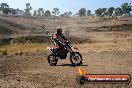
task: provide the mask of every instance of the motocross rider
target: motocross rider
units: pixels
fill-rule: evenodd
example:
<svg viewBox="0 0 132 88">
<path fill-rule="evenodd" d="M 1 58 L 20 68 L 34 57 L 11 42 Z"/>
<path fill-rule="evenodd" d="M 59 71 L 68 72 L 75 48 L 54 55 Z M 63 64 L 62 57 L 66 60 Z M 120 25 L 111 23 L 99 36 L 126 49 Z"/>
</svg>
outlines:
<svg viewBox="0 0 132 88">
<path fill-rule="evenodd" d="M 56 48 L 56 50 L 61 51 L 63 51 L 64 54 L 62 58 L 65 59 L 66 59 L 67 55 L 66 56 L 67 52 L 66 54 L 65 49 L 63 43 L 62 44 L 61 39 L 65 39 L 63 40 L 67 41 L 67 37 L 66 39 L 62 33 L 62 28 L 61 27 L 57 27 L 57 32 L 52 35 L 51 38 L 51 39 L 54 44 Z"/>
</svg>

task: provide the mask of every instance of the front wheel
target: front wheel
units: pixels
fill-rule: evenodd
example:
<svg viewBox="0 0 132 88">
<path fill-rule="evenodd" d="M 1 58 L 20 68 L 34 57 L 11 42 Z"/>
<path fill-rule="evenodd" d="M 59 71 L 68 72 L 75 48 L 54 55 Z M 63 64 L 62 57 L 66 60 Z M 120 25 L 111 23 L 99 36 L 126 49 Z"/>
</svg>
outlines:
<svg viewBox="0 0 132 88">
<path fill-rule="evenodd" d="M 57 60 L 54 54 L 50 54 L 47 59 L 49 64 L 51 65 L 49 66 L 56 66 L 56 65 L 58 61 L 58 58 Z"/>
<path fill-rule="evenodd" d="M 78 52 L 73 52 L 72 54 L 71 52 L 70 58 L 70 62 L 71 62 L 73 66 L 80 66 L 82 63 L 82 55 Z"/>
</svg>

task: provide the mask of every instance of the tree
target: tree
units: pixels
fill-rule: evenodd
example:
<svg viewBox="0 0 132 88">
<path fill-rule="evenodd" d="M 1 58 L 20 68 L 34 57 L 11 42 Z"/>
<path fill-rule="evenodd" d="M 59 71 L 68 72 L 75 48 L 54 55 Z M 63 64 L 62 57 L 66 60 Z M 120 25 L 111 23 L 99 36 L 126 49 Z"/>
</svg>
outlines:
<svg viewBox="0 0 132 88">
<path fill-rule="evenodd" d="M 23 10 L 25 10 L 24 15 L 25 16 L 31 16 L 30 10 L 32 10 L 32 6 L 31 8 L 30 3 L 26 3 L 26 9 Z"/>
<path fill-rule="evenodd" d="M 37 12 L 38 11 L 34 10 L 33 16 L 37 16 Z"/>
<path fill-rule="evenodd" d="M 46 10 L 45 13 L 46 16 L 50 16 L 51 14 L 52 13 L 48 10 Z"/>
<path fill-rule="evenodd" d="M 42 8 L 40 8 L 36 11 L 38 12 L 38 16 L 44 15 L 44 9 Z"/>
<path fill-rule="evenodd" d="M 70 10 L 68 13 L 68 16 L 71 16 L 72 14 L 72 12 Z"/>
<path fill-rule="evenodd" d="M 13 15 L 17 14 L 17 13 L 16 9 L 10 8 L 10 12 L 9 13 Z"/>
<path fill-rule="evenodd" d="M 0 11 L 5 14 L 8 14 L 10 11 L 9 5 L 6 3 L 1 3 L 0 6 Z"/>
<path fill-rule="evenodd" d="M 91 10 L 87 10 L 87 16 L 91 16 Z"/>
<path fill-rule="evenodd" d="M 70 11 L 66 12 L 65 11 L 63 15 L 68 17 L 69 15 L 69 18 L 72 14 L 72 12 Z"/>
<path fill-rule="evenodd" d="M 107 9 L 104 13 L 104 16 L 108 16 L 108 11 Z"/>
<path fill-rule="evenodd" d="M 67 16 L 67 12 L 64 12 L 64 16 Z"/>
<path fill-rule="evenodd" d="M 123 12 L 121 8 L 119 7 L 118 6 L 115 10 L 115 15 L 118 16 L 122 16 L 123 14 Z"/>
<path fill-rule="evenodd" d="M 55 20 L 55 16 L 59 14 L 60 13 L 58 8 L 53 8 L 52 14 L 54 14 L 54 18 Z"/>
<path fill-rule="evenodd" d="M 17 8 L 18 9 L 15 9 L 18 15 L 23 15 L 25 12 L 24 11 Z"/>
<path fill-rule="evenodd" d="M 125 3 L 123 3 L 121 7 L 122 7 L 122 12 L 123 10 L 124 15 L 130 15 L 131 13 L 130 12 L 132 11 L 132 7 L 131 4 Z"/>
<path fill-rule="evenodd" d="M 101 16 L 102 14 L 102 9 L 100 8 L 96 10 L 95 9 L 95 13 L 97 16 Z"/>
<path fill-rule="evenodd" d="M 78 13 L 80 17 L 85 16 L 86 16 L 86 9 L 85 8 L 81 8 Z"/>
<path fill-rule="evenodd" d="M 102 8 L 101 11 L 102 12 L 101 16 L 103 16 L 107 15 L 107 8 Z"/>
<path fill-rule="evenodd" d="M 114 7 L 110 7 L 108 10 L 108 15 L 111 16 L 112 16 L 115 9 Z"/>
<path fill-rule="evenodd" d="M 79 16 L 79 13 L 76 13 L 72 16 Z"/>
<path fill-rule="evenodd" d="M 96 10 L 95 9 L 95 13 L 97 16 L 101 16 L 102 17 L 108 15 L 107 8 L 100 8 Z"/>
<path fill-rule="evenodd" d="M 60 14 L 61 17 L 64 17 L 64 14 Z"/>
</svg>

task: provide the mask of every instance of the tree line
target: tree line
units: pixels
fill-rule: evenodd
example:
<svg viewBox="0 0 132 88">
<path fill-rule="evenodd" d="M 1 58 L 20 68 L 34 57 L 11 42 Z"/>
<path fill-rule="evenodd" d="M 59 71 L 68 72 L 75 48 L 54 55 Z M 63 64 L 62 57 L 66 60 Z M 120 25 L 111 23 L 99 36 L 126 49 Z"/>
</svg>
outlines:
<svg viewBox="0 0 132 88">
<path fill-rule="evenodd" d="M 38 8 L 36 11 L 35 9 L 32 15 L 31 12 L 32 8 L 30 4 L 31 3 L 26 3 L 26 5 L 24 11 L 19 9 L 10 8 L 8 4 L 6 3 L 1 3 L 0 6 L 0 13 L 4 14 L 13 15 L 17 15 L 15 14 L 21 15 L 23 14 L 25 16 L 49 16 L 54 15 L 55 18 L 56 15 L 60 15 L 61 17 L 68 16 L 73 16 L 71 15 L 76 16 L 82 17 L 85 16 L 91 16 L 92 14 L 91 15 L 91 10 L 87 10 L 84 8 L 79 9 L 79 11 L 75 14 L 73 15 L 71 11 L 64 12 L 63 14 L 60 14 L 59 8 L 53 8 L 53 10 L 52 11 L 48 10 L 44 10 L 43 8 Z M 99 8 L 95 10 L 95 14 L 94 15 L 103 17 L 104 16 L 128 16 L 132 15 L 131 13 L 132 9 L 132 7 L 131 3 L 123 3 L 120 7 L 114 8 L 115 7 L 103 8 Z"/>
<path fill-rule="evenodd" d="M 114 8 L 115 7 L 104 8 L 100 8 L 96 10 L 95 9 L 95 14 L 98 16 L 103 16 L 101 17 L 106 16 L 130 16 L 131 15 L 132 7 L 130 3 L 123 3 L 120 7 Z"/>
</svg>

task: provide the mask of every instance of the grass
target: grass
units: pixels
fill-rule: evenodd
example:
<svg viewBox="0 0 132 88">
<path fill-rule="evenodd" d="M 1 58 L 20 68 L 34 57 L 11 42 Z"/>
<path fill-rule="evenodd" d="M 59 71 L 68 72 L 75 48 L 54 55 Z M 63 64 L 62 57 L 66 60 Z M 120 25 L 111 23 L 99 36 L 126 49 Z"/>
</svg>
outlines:
<svg viewBox="0 0 132 88">
<path fill-rule="evenodd" d="M 31 53 L 35 53 L 39 51 L 40 52 L 46 51 L 47 49 L 48 44 L 45 44 L 41 43 L 43 44 L 35 43 L 32 43 L 28 44 L 12 44 L 8 45 L 0 46 L 0 51 L 5 51 L 5 49 L 8 53 L 8 55 L 12 55 L 19 54 L 21 55 L 27 52 Z"/>
<path fill-rule="evenodd" d="M 1 46 L 0 47 L 0 52 L 2 55 L 6 55 L 11 56 L 9 55 L 13 56 L 11 55 L 15 56 L 14 55 L 18 56 L 17 55 L 21 56 L 24 55 L 28 55 L 32 54 L 37 53 L 47 52 L 47 46 L 51 46 L 49 44 L 43 43 L 39 44 L 41 43 L 30 43 L 28 44 L 12 44 Z M 89 43 L 77 44 L 73 44 L 73 46 L 77 47 L 79 50 L 80 53 L 82 51 L 87 52 L 89 50 L 96 51 L 94 50 L 101 51 L 99 50 L 103 51 L 106 51 L 110 49 L 111 50 L 119 50 L 117 49 L 121 50 L 119 49 L 128 50 L 132 50 L 132 44 L 131 42 L 127 43 L 123 42 L 117 43 L 108 42 L 106 43 Z"/>
</svg>

